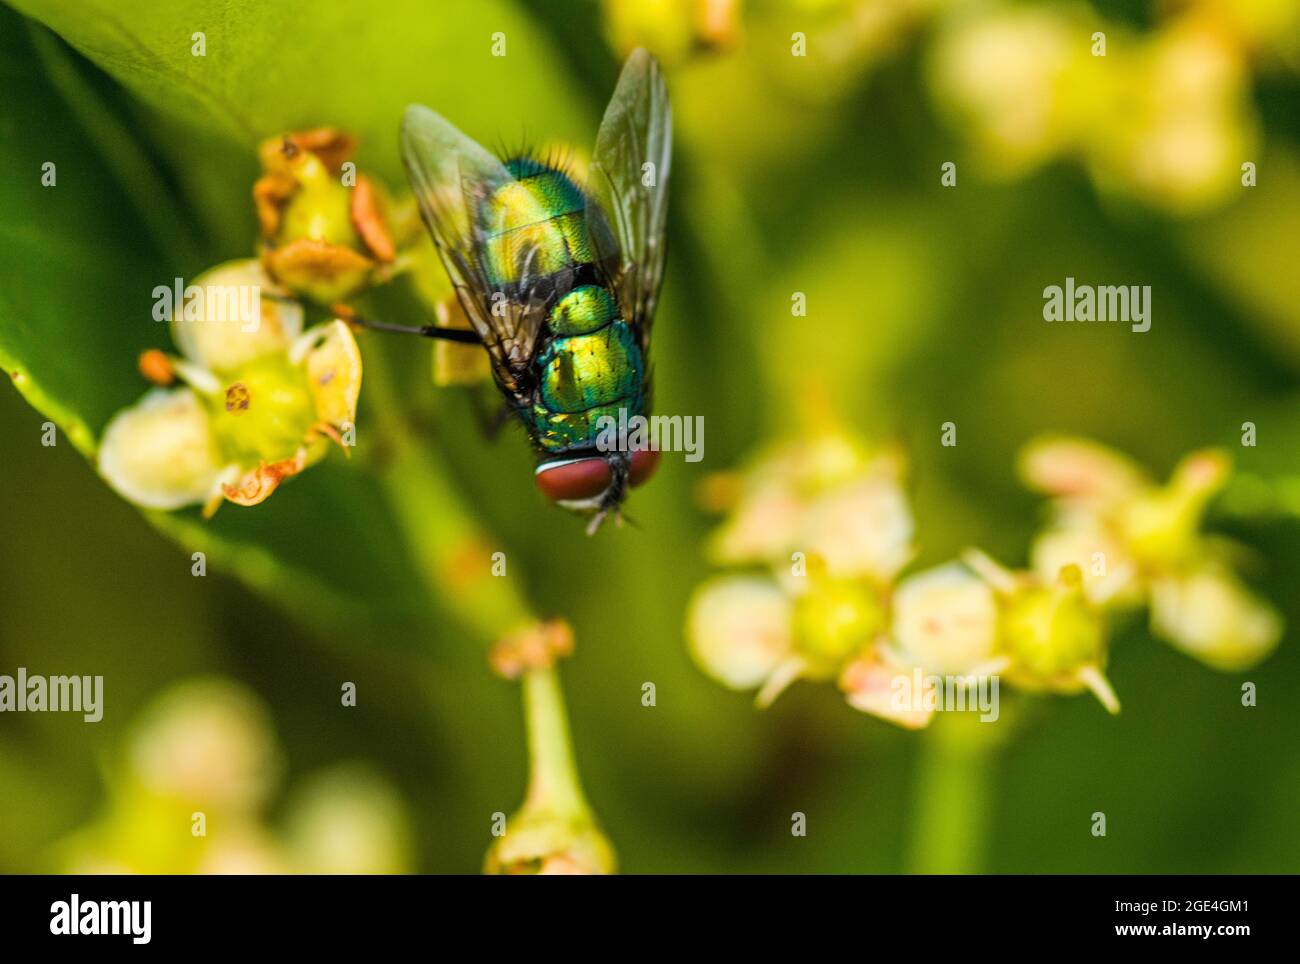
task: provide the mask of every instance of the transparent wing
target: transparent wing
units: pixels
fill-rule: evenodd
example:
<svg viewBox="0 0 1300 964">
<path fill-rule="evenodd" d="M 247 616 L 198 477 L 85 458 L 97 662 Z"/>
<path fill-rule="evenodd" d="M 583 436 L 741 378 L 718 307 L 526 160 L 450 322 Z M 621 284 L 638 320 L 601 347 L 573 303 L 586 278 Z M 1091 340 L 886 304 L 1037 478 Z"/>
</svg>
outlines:
<svg viewBox="0 0 1300 964">
<path fill-rule="evenodd" d="M 666 253 L 665 232 L 672 147 L 671 107 L 660 67 L 647 51 L 639 47 L 629 56 L 603 118 L 596 141 L 587 192 L 601 210 L 588 213 L 594 239 L 603 261 L 612 265 L 612 283 L 621 308 L 637 328 L 646 350 L 663 273 Z M 601 230 L 606 223 L 613 235 Z"/>
<path fill-rule="evenodd" d="M 401 153 L 424 220 L 469 321 L 486 346 L 498 381 L 509 391 L 517 390 L 520 376 L 530 366 L 545 311 L 545 294 L 537 290 L 534 250 L 520 249 L 513 279 L 507 290 L 497 290 L 484 270 L 486 242 L 495 232 L 493 205 L 489 203 L 497 191 L 515 180 L 496 157 L 457 129 L 439 114 L 423 106 L 408 107 L 401 126 Z"/>
</svg>

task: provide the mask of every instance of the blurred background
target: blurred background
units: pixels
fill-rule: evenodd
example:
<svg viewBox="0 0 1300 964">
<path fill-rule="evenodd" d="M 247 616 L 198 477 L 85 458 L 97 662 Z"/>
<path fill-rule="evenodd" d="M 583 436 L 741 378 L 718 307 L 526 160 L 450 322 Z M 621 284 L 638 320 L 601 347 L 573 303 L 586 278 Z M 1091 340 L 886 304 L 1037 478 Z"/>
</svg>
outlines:
<svg viewBox="0 0 1300 964">
<path fill-rule="evenodd" d="M 470 517 L 539 614 L 569 619 L 578 647 L 561 668 L 582 782 L 626 872 L 1300 872 L 1300 720 L 1287 689 L 1299 674 L 1300 301 L 1290 289 L 1300 232 L 1300 4 L 1278 0 L 1061 3 L 857 0 L 525 2 L 211 5 L 20 0 L 0 9 L 0 198 L 0 352 L 23 363 L 24 383 L 0 393 L 7 508 L 0 520 L 0 672 L 103 674 L 104 721 L 50 713 L 0 715 L 0 869 L 11 873 L 93 868 L 478 871 L 495 813 L 517 807 L 527 778 L 519 689 L 488 671 L 485 641 L 449 600 L 429 595 L 408 538 L 412 517 L 383 486 L 379 419 L 401 416 Z M 433 387 L 428 345 L 364 337 L 367 371 L 388 369 L 396 389 L 382 399 L 362 388 L 355 458 L 329 458 L 257 508 L 224 507 L 213 520 L 142 513 L 106 487 L 84 455 L 112 414 L 141 396 L 136 356 L 167 338 L 150 317 L 153 287 L 254 252 L 256 144 L 285 131 L 332 124 L 358 136 L 357 165 L 401 192 L 396 126 L 407 102 L 429 103 L 482 143 L 561 142 L 588 149 L 626 51 L 641 43 L 664 62 L 677 120 L 667 279 L 655 333 L 655 410 L 705 416 L 705 460 L 691 465 L 672 455 L 628 507 L 637 524 L 586 537 L 579 521 L 544 504 L 531 482 L 532 455 L 515 431 L 483 439 L 465 393 Z M 920 567 L 975 545 L 1020 566 L 1044 509 L 1016 480 L 1016 452 L 1045 430 L 1085 435 L 1129 453 L 1162 480 L 1185 451 L 1222 444 L 1253 488 L 1216 508 L 1211 523 L 1253 549 L 1249 578 L 1289 627 L 1274 655 L 1244 673 L 1217 672 L 1152 639 L 1140 618 L 1117 625 L 1107 672 L 1125 706 L 1115 718 L 1085 695 L 1007 698 L 997 744 L 935 785 L 933 738 L 859 713 L 826 687 L 798 683 L 766 712 L 709 679 L 692 661 L 682 632 L 689 597 L 712 570 L 703 548 L 717 521 L 697 498 L 706 475 L 739 467 L 760 445 L 803 432 L 811 409 L 832 411 L 841 429 L 906 452 Z M 1065 280 L 1153 287 L 1153 326 L 1044 324 L 1042 290 Z M 152 832 L 147 797 L 237 826 L 200 859 Z M 387 318 L 421 324 L 419 293 L 404 277 L 371 296 Z M 957 812 L 937 859 L 927 823 L 936 785 Z M 433 497 L 419 515 L 432 532 L 449 523 Z M 41 163 L 55 159 L 58 188 L 41 188 Z M 59 444 L 41 444 L 46 418 L 60 423 Z M 1240 447 L 1244 421 L 1258 425 L 1258 446 Z M 1241 709 L 1245 681 L 1258 685 L 1258 707 Z M 208 575 L 190 575 L 195 550 L 208 552 Z M 940 425 L 952 420 L 960 444 L 940 446 Z M 807 814 L 807 837 L 790 835 L 792 812 Z M 356 682 L 357 706 L 340 706 L 341 684 Z M 1090 834 L 1093 812 L 1107 813 L 1107 837 Z M 791 316 L 792 293 L 807 295 L 807 317 Z M 657 706 L 641 705 L 644 682 L 656 683 Z M 206 56 L 191 55 L 193 32 L 206 34 Z"/>
</svg>

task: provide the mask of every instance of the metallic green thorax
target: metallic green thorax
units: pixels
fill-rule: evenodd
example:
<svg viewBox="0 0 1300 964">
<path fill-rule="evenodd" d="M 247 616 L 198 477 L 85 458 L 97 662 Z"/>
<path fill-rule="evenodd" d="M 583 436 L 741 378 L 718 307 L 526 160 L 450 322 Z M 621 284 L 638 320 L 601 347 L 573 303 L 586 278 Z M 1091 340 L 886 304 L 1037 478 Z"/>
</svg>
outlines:
<svg viewBox="0 0 1300 964">
<path fill-rule="evenodd" d="M 547 454 L 594 447 L 601 415 L 617 418 L 623 408 L 629 417 L 644 413 L 645 361 L 637 334 L 621 316 L 611 292 L 593 279 L 564 291 L 562 286 L 548 306 L 546 327 L 539 337 L 535 362 L 536 385 L 530 401 L 517 410 L 537 445 Z M 498 189 L 484 203 L 481 222 L 486 225 L 485 268 L 491 281 L 505 290 L 518 280 L 523 251 L 531 252 L 530 276 L 555 275 L 596 263 L 585 213 L 587 201 L 583 193 L 563 172 L 531 159 L 508 160 L 506 167 L 517 180 Z"/>
</svg>

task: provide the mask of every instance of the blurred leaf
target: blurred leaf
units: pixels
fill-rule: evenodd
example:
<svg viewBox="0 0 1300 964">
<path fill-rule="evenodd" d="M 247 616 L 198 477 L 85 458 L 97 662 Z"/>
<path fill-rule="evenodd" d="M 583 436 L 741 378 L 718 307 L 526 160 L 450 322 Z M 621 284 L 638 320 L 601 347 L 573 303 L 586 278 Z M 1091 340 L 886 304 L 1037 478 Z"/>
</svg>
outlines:
<svg viewBox="0 0 1300 964">
<path fill-rule="evenodd" d="M 1300 231 L 1300 158 L 1283 150 L 1275 150 L 1263 165 L 1259 186 L 1244 190 L 1245 200 L 1210 218 L 1188 227 L 1181 238 L 1181 247 L 1191 264 L 1221 290 L 1261 341 L 1292 371 L 1300 367 L 1300 306 L 1290 285 L 1278 281 L 1291 275 L 1295 253 L 1295 239 Z"/>
</svg>

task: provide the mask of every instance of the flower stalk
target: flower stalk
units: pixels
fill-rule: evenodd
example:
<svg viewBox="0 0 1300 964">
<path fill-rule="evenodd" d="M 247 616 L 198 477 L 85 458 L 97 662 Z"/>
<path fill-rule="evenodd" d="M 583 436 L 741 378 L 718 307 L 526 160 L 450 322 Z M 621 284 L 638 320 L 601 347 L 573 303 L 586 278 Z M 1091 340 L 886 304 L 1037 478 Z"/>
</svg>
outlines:
<svg viewBox="0 0 1300 964">
<path fill-rule="evenodd" d="M 530 779 L 523 807 L 509 818 L 506 832 L 494 842 L 485 859 L 486 874 L 592 874 L 613 873 L 617 866 L 614 851 L 600 830 L 580 787 L 559 680 L 554 665 L 529 669 L 523 676 L 525 719 L 528 732 Z"/>
<path fill-rule="evenodd" d="M 557 670 L 552 666 L 529 670 L 523 675 L 524 715 L 527 729 L 530 773 L 524 807 L 553 810 L 572 816 L 589 816 L 589 808 L 581 788 L 573 752 L 567 714 Z"/>
<path fill-rule="evenodd" d="M 522 808 L 508 819 L 504 835 L 497 838 L 486 856 L 484 870 L 489 873 L 608 873 L 615 869 L 614 851 L 598 828 L 580 785 L 563 694 L 555 662 L 572 650 L 572 633 L 563 621 L 541 621 L 509 580 L 492 577 L 488 547 L 436 457 L 414 441 L 403 419 L 388 369 L 379 350 L 367 353 L 371 371 L 368 386 L 376 419 L 391 456 L 382 473 L 391 502 L 410 541 L 410 548 L 429 590 L 453 610 L 455 615 L 483 638 L 495 641 L 489 659 L 500 676 L 521 681 L 528 752 L 529 779 Z"/>
<path fill-rule="evenodd" d="M 981 872 L 985 855 L 984 844 L 990 819 L 991 777 L 989 757 L 995 746 L 987 727 L 952 714 L 942 714 L 922 737 L 913 810 L 915 827 L 905 858 L 905 865 L 912 874 L 965 874 Z"/>
</svg>

